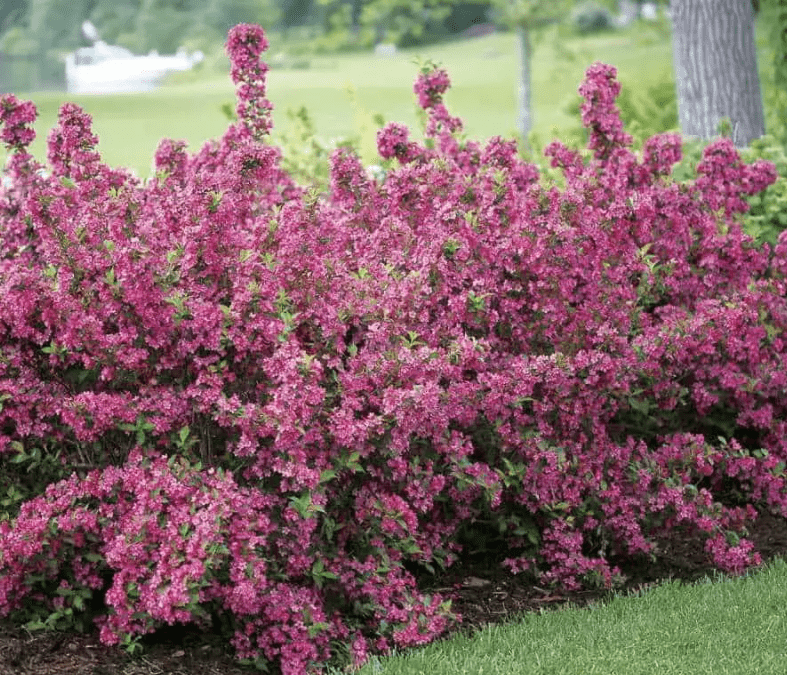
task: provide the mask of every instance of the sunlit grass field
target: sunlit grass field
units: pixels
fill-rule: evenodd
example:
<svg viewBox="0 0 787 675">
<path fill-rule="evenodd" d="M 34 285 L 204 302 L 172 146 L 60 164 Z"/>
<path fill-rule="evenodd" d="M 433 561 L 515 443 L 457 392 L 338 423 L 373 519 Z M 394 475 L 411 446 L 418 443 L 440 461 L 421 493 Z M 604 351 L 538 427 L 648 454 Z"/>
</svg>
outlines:
<svg viewBox="0 0 787 675">
<path fill-rule="evenodd" d="M 309 69 L 272 69 L 269 74 L 269 97 L 274 105 L 275 136 L 288 128 L 287 110 L 305 106 L 315 122 L 318 136 L 325 141 L 361 135 L 364 160 L 373 161 L 374 131 L 370 116 L 380 112 L 386 120 L 403 122 L 418 128 L 412 86 L 418 71 L 417 60 L 432 60 L 446 67 L 454 84 L 446 99 L 451 111 L 465 120 L 468 137 L 483 139 L 495 135 L 514 136 L 516 125 L 515 112 L 519 69 L 516 38 L 512 33 L 502 33 L 480 38 L 457 41 L 426 48 L 403 50 L 391 58 L 358 53 L 308 56 Z M 220 136 L 229 124 L 220 106 L 234 100 L 234 88 L 227 73 L 194 75 L 150 93 L 96 96 L 53 93 L 16 94 L 34 100 L 40 111 L 34 155 L 44 159 L 46 133 L 55 124 L 58 108 L 64 101 L 74 101 L 92 115 L 102 154 L 109 165 L 131 167 L 141 177 L 150 175 L 152 156 L 161 138 L 185 139 L 194 150 L 206 140 Z M 532 69 L 535 132 L 541 143 L 570 135 L 580 122 L 567 111 L 587 66 L 598 59 L 617 66 L 623 86 L 645 90 L 649 84 L 672 77 L 670 36 L 663 27 L 643 26 L 618 33 L 606 33 L 586 38 L 559 36 L 555 26 L 536 35 Z M 286 44 L 272 34 L 269 55 L 288 50 Z"/>
</svg>

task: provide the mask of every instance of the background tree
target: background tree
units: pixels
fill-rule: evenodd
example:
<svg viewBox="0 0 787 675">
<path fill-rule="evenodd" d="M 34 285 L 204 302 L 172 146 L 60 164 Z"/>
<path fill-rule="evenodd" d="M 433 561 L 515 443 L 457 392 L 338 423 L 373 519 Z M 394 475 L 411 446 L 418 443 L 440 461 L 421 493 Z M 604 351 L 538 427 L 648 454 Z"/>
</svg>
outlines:
<svg viewBox="0 0 787 675">
<path fill-rule="evenodd" d="M 310 16 L 313 4 L 313 0 L 278 0 L 277 4 L 281 13 L 281 24 L 286 36 L 286 31 L 290 28 L 305 24 Z"/>
<path fill-rule="evenodd" d="M 204 3 L 197 0 L 143 0 L 141 8 L 136 20 L 136 36 L 138 44 L 127 45 L 135 51 L 146 52 L 153 49 L 166 53 L 175 52 L 181 44 L 183 37 L 194 22 L 198 12 L 204 8 Z"/>
<path fill-rule="evenodd" d="M 28 11 L 28 0 L 4 0 L 0 5 L 0 35 L 13 26 L 20 25 L 26 18 Z"/>
<path fill-rule="evenodd" d="M 529 134 L 533 127 L 532 85 L 531 64 L 533 47 L 532 40 L 532 31 L 534 27 L 563 18 L 573 5 L 572 0 L 554 0 L 550 3 L 539 0 L 496 0 L 494 6 L 498 20 L 506 26 L 514 29 L 517 33 L 520 71 L 517 87 L 518 94 L 517 103 L 517 127 L 523 143 L 527 144 Z"/>
<path fill-rule="evenodd" d="M 240 23 L 256 23 L 267 29 L 274 25 L 279 20 L 279 9 L 272 0 L 209 0 L 205 3 L 206 9 L 200 18 L 203 23 L 218 33 L 223 41 L 230 28 Z"/>
<path fill-rule="evenodd" d="M 31 0 L 29 8 L 29 21 L 30 33 L 39 41 L 41 52 L 58 47 L 74 47 L 80 45 L 82 41 L 80 30 L 81 23 L 88 14 L 89 0 Z"/>
<path fill-rule="evenodd" d="M 98 28 L 101 39 L 109 43 L 114 44 L 127 40 L 129 35 L 135 31 L 137 17 L 140 11 L 142 0 L 98 0 L 87 18 Z"/>
<path fill-rule="evenodd" d="M 683 135 L 709 139 L 717 135 L 720 122 L 726 118 L 730 119 L 732 141 L 741 148 L 765 133 L 763 105 L 757 64 L 754 28 L 754 10 L 751 0 L 671 0 L 673 32 L 673 54 L 680 124 Z"/>
<path fill-rule="evenodd" d="M 770 0 L 763 8 L 766 13 L 767 22 L 771 27 L 771 41 L 773 52 L 774 80 L 777 86 L 783 90 L 787 90 L 787 0 Z"/>
<path fill-rule="evenodd" d="M 369 3 L 362 9 L 360 17 L 361 23 L 374 28 L 376 42 L 394 42 L 405 47 L 422 42 L 425 34 L 443 22 L 450 14 L 452 5 L 458 0 L 376 0 Z"/>
<path fill-rule="evenodd" d="M 315 18 L 325 34 L 339 36 L 344 33 L 344 39 L 337 39 L 332 43 L 339 48 L 347 46 L 356 47 L 368 47 L 381 42 L 393 43 L 400 47 L 427 44 L 456 35 L 474 24 L 489 22 L 489 13 L 493 4 L 491 0 L 483 2 L 466 2 L 461 0 L 343 0 L 315 0 Z"/>
</svg>

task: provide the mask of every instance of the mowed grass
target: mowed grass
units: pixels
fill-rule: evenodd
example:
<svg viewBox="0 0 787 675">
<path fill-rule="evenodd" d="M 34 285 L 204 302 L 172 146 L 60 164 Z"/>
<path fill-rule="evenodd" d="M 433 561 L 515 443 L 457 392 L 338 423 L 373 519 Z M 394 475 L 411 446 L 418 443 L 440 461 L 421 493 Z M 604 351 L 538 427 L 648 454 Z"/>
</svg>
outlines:
<svg viewBox="0 0 787 675">
<path fill-rule="evenodd" d="M 467 136 L 483 140 L 497 134 L 512 138 L 516 128 L 515 112 L 519 66 L 516 37 L 511 32 L 404 51 L 392 57 L 379 57 L 369 54 L 345 54 L 309 57 L 309 69 L 272 69 L 269 74 L 268 95 L 274 105 L 275 136 L 288 128 L 287 110 L 305 106 L 315 122 L 318 136 L 326 142 L 361 134 L 363 160 L 374 161 L 374 128 L 370 115 L 381 112 L 386 121 L 398 121 L 418 130 L 413 85 L 418 72 L 417 59 L 435 61 L 446 67 L 454 84 L 446 99 L 452 113 L 465 119 Z M 206 76 L 165 86 L 152 93 L 97 96 L 76 96 L 60 93 L 17 94 L 35 101 L 40 112 L 33 152 L 40 160 L 46 156 L 46 135 L 56 122 L 58 107 L 67 100 L 77 103 L 92 116 L 102 155 L 109 165 L 131 167 L 141 178 L 150 175 L 154 151 L 162 138 L 185 139 L 193 151 L 208 139 L 220 137 L 229 122 L 221 111 L 222 104 L 234 101 L 234 88 L 227 74 Z M 623 85 L 645 90 L 650 83 L 672 76 L 670 36 L 652 26 L 583 38 L 558 38 L 556 27 L 538 34 L 533 59 L 534 130 L 542 143 L 569 135 L 580 123 L 565 110 L 577 96 L 577 88 L 589 63 L 598 60 L 617 65 Z M 287 47 L 271 35 L 271 56 Z M 355 90 L 355 104 L 347 91 L 350 86 Z"/>
<path fill-rule="evenodd" d="M 636 596 L 618 597 L 604 604 L 582 609 L 565 609 L 525 615 L 518 622 L 486 628 L 471 637 L 461 636 L 388 658 L 372 658 L 356 675 L 783 675 L 787 670 L 787 563 L 778 559 L 762 569 L 735 580 L 721 577 L 691 586 L 670 581 Z"/>
</svg>

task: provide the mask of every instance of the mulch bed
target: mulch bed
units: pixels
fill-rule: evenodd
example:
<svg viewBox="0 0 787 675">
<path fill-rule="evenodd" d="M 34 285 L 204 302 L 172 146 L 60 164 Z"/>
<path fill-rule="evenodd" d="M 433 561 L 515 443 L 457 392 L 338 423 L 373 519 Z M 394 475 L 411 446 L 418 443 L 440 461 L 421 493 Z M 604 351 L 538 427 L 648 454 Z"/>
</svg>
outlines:
<svg viewBox="0 0 787 675">
<path fill-rule="evenodd" d="M 250 669 L 236 665 L 222 642 L 212 636 L 181 628 L 158 632 L 149 642 L 141 655 L 131 657 L 121 649 L 101 645 L 95 634 L 37 633 L 31 634 L 0 620 L 0 675 L 249 675 Z M 523 579 L 479 563 L 450 571 L 434 582 L 433 589 L 454 595 L 453 607 L 463 615 L 462 632 L 472 632 L 491 624 L 501 623 L 523 613 L 572 606 L 584 606 L 608 597 L 608 592 L 596 591 L 562 593 L 532 585 Z M 698 542 L 686 541 L 665 545 L 661 559 L 656 563 L 631 563 L 621 566 L 627 578 L 626 589 L 642 589 L 666 579 L 697 580 L 711 573 Z M 765 514 L 750 529 L 750 537 L 765 560 L 787 556 L 787 520 Z"/>
</svg>

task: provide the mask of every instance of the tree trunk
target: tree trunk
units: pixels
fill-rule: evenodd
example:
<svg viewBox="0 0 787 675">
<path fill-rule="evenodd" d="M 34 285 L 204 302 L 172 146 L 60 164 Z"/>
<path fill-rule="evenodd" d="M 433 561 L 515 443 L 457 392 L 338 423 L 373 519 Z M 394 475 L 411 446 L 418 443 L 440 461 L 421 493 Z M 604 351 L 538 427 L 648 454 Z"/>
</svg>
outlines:
<svg viewBox="0 0 787 675">
<path fill-rule="evenodd" d="M 517 113 L 518 129 L 521 135 L 523 146 L 528 147 L 528 136 L 533 127 L 531 80 L 531 48 L 528 22 L 522 22 L 517 28 L 517 33 L 520 57 L 520 79 L 518 88 Z"/>
<path fill-rule="evenodd" d="M 736 146 L 745 147 L 751 140 L 764 135 L 764 115 L 756 57 L 754 27 L 754 14 L 751 0 L 672 0 L 673 52 L 680 124 L 684 136 L 711 139 L 718 134 L 719 123 L 726 117 L 731 121 L 732 139 Z"/>
</svg>

